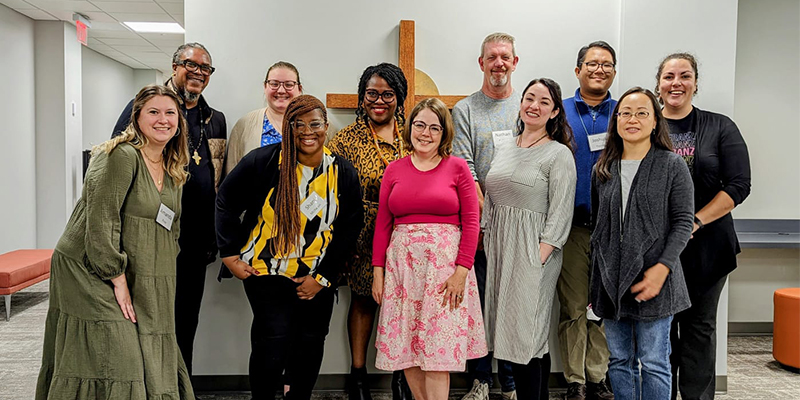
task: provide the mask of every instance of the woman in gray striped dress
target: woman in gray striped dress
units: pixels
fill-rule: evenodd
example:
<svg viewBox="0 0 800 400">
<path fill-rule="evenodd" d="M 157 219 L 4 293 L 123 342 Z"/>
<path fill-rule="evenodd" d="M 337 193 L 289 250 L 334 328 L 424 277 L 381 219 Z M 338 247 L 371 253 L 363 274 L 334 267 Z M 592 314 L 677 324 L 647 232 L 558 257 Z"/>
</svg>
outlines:
<svg viewBox="0 0 800 400">
<path fill-rule="evenodd" d="M 488 261 L 484 316 L 489 348 L 496 358 L 511 362 L 519 400 L 546 399 L 550 362 L 548 343 L 551 309 L 562 261 L 561 249 L 568 237 L 572 217 L 576 182 L 576 171 L 571 145 L 572 133 L 563 110 L 560 87 L 555 81 L 541 77 L 530 82 L 523 93 L 515 143 L 497 149 L 491 169 L 486 179 L 486 199 L 481 225 L 485 232 L 484 241 Z"/>
</svg>

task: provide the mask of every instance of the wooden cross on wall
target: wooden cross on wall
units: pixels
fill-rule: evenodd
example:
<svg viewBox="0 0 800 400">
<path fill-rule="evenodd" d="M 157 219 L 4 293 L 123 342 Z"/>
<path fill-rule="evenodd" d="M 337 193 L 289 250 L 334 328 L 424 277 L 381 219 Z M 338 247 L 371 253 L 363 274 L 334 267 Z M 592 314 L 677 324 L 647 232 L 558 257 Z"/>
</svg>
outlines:
<svg viewBox="0 0 800 400">
<path fill-rule="evenodd" d="M 408 93 L 404 105 L 407 118 L 415 105 L 420 101 L 426 98 L 435 97 L 443 101 L 449 109 L 452 109 L 457 102 L 466 97 L 462 95 L 442 95 L 426 93 L 417 94 L 415 86 L 417 79 L 415 65 L 415 22 L 412 20 L 400 20 L 399 40 L 398 65 L 403 72 L 408 82 Z M 336 94 L 330 93 L 326 95 L 326 107 L 336 109 L 356 109 L 358 105 L 358 98 L 357 94 Z"/>
</svg>

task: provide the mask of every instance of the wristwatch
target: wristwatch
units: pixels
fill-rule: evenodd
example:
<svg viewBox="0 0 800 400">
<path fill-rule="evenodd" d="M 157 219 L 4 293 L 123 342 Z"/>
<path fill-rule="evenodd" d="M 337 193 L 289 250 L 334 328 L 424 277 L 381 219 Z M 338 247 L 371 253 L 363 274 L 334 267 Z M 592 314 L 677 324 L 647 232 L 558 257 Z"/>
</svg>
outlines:
<svg viewBox="0 0 800 400">
<path fill-rule="evenodd" d="M 694 217 L 694 221 L 698 226 L 698 230 L 703 228 L 704 226 L 703 222 L 695 215 Z"/>
</svg>

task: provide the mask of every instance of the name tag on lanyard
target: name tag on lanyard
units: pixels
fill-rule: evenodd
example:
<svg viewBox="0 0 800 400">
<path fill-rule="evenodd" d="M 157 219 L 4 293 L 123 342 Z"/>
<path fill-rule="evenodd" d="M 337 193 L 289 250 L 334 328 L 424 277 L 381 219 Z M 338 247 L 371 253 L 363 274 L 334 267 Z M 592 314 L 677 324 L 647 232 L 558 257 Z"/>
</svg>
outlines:
<svg viewBox="0 0 800 400">
<path fill-rule="evenodd" d="M 608 133 L 606 132 L 591 135 L 587 135 L 590 150 L 593 152 L 603 150 L 605 147 Z"/>
</svg>

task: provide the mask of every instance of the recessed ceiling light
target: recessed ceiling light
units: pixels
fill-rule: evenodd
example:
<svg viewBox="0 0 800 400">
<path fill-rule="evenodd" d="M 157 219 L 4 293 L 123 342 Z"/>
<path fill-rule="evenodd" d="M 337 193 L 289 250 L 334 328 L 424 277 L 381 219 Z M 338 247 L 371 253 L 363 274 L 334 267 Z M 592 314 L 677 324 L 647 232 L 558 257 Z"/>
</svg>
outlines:
<svg viewBox="0 0 800 400">
<path fill-rule="evenodd" d="M 136 32 L 143 33 L 178 33 L 182 34 L 185 33 L 184 28 L 177 23 L 173 22 L 169 23 L 161 22 L 123 22 L 124 25 Z"/>
</svg>

